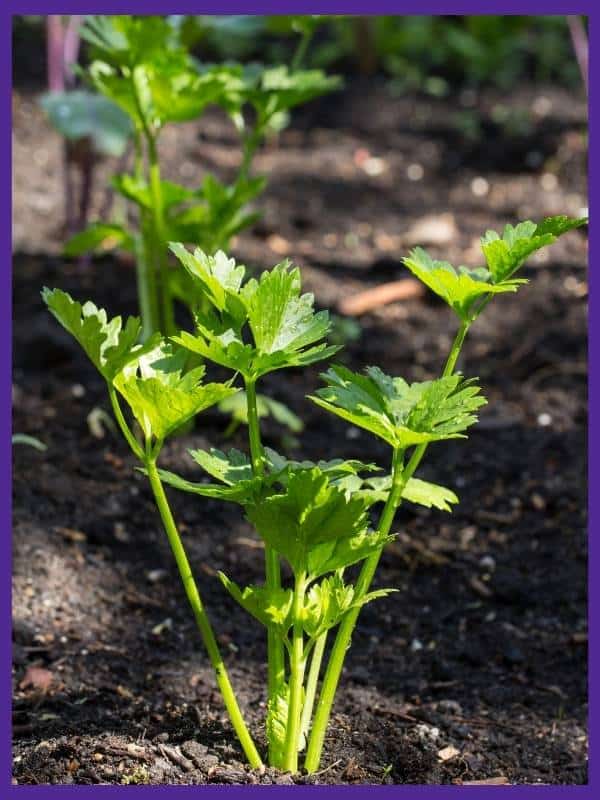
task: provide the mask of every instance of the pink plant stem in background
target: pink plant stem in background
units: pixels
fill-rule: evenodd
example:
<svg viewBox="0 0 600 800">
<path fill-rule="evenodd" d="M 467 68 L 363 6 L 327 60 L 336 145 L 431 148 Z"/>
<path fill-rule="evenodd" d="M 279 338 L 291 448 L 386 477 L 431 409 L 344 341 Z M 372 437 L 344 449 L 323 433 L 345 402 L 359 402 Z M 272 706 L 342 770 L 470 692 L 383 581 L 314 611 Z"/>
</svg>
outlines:
<svg viewBox="0 0 600 800">
<path fill-rule="evenodd" d="M 51 92 L 61 92 L 65 90 L 65 63 L 64 59 L 65 47 L 65 30 L 61 15 L 49 15 L 46 22 L 47 36 L 47 65 L 48 87 Z M 66 140 L 63 144 L 63 173 L 65 216 L 65 226 L 67 234 L 71 235 L 75 229 L 74 190 L 70 167 L 69 147 Z"/>
<path fill-rule="evenodd" d="M 64 47 L 64 30 L 61 15 L 48 15 L 46 24 L 47 32 L 47 64 L 48 86 L 49 90 L 57 92 L 63 91 L 65 87 L 64 74 L 64 63 L 63 59 Z"/>
<path fill-rule="evenodd" d="M 587 34 L 582 20 L 579 15 L 568 15 L 566 17 L 575 53 L 587 95 L 588 91 L 588 55 L 589 51 Z"/>
<path fill-rule="evenodd" d="M 75 81 L 75 76 L 72 70 L 73 65 L 77 62 L 79 56 L 80 42 L 79 30 L 83 20 L 82 16 L 75 15 L 70 17 L 64 33 L 63 52 L 63 69 L 65 82 L 68 88 L 73 88 Z"/>
</svg>

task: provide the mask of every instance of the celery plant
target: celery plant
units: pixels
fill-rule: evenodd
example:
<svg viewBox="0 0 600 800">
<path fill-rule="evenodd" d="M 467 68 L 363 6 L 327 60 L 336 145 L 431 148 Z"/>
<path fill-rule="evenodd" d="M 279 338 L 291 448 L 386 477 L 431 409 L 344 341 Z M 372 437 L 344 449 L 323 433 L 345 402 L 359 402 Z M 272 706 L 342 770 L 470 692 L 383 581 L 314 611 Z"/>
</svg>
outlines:
<svg viewBox="0 0 600 800">
<path fill-rule="evenodd" d="M 169 335 L 175 332 L 173 303 L 176 298 L 193 308 L 197 299 L 182 274 L 169 269 L 167 243 L 172 240 L 198 245 L 210 253 L 228 246 L 233 236 L 256 220 L 257 214 L 247 212 L 247 205 L 264 189 L 265 179 L 249 174 L 253 156 L 278 116 L 296 106 L 336 87 L 338 82 L 317 70 L 303 71 L 281 67 L 264 69 L 258 65 L 201 65 L 190 55 L 172 24 L 162 17 L 88 16 L 80 34 L 91 44 L 93 59 L 84 74 L 95 89 L 122 109 L 130 119 L 134 130 L 135 156 L 133 173 L 114 176 L 112 188 L 134 205 L 137 212 L 137 225 L 131 226 L 125 220 L 99 221 L 70 239 L 64 251 L 73 256 L 90 250 L 120 248 L 132 252 L 136 261 L 139 304 L 144 341 L 157 330 Z M 211 104 L 220 105 L 231 116 L 242 137 L 243 159 L 234 184 L 227 186 L 208 174 L 199 189 L 192 190 L 162 178 L 158 142 L 165 125 L 195 119 Z M 251 107 L 254 119 L 248 123 L 243 112 Z"/>
<path fill-rule="evenodd" d="M 245 268 L 219 251 L 212 257 L 198 249 L 192 254 L 180 243 L 170 245 L 203 302 L 196 307 L 194 334 L 183 330 L 168 340 L 158 334 L 139 345 L 140 320 L 110 320 L 90 302 L 82 306 L 60 290 L 43 292 L 51 312 L 79 342 L 105 379 L 116 420 L 148 479 L 189 600 L 235 730 L 251 766 L 262 763 L 240 711 L 164 491 L 164 483 L 185 492 L 235 503 L 242 508 L 265 545 L 265 582 L 240 588 L 228 575 L 218 574 L 223 585 L 236 602 L 267 629 L 268 671 L 266 732 L 269 764 L 296 773 L 300 754 L 306 749 L 304 768 L 311 773 L 319 768 L 326 729 L 351 637 L 362 607 L 394 589 L 370 590 L 381 555 L 393 535 L 394 516 L 403 501 L 449 512 L 458 499 L 452 490 L 422 480 L 414 476 L 430 444 L 466 436 L 485 400 L 475 379 L 465 379 L 455 368 L 468 331 L 495 294 L 517 291 L 527 281 L 514 277 L 528 256 L 587 220 L 555 217 L 506 227 L 502 235 L 489 231 L 481 240 L 486 266 L 471 270 L 434 260 L 418 248 L 405 259 L 406 266 L 454 310 L 460 323 L 440 378 L 411 383 L 370 366 L 362 374 L 334 364 L 322 375 L 325 385 L 310 398 L 320 407 L 371 433 L 390 447 L 390 474 L 377 476 L 378 466 L 355 460 L 291 461 L 262 445 L 256 396 L 256 384 L 267 372 L 308 365 L 332 356 L 339 348 L 326 343 L 331 321 L 326 311 L 315 312 L 313 295 L 301 293 L 301 273 L 285 261 L 255 279 L 245 280 Z M 211 482 L 192 482 L 157 466 L 164 439 L 202 410 L 233 394 L 237 375 L 245 388 L 249 426 L 249 453 L 191 450 L 192 459 L 212 478 Z M 229 383 L 203 384 L 203 367 L 182 372 L 189 351 L 232 371 Z M 127 422 L 120 402 L 125 401 L 138 428 Z M 371 512 L 379 503 L 384 507 L 375 523 Z M 329 631 L 338 630 L 329 649 Z"/>
</svg>

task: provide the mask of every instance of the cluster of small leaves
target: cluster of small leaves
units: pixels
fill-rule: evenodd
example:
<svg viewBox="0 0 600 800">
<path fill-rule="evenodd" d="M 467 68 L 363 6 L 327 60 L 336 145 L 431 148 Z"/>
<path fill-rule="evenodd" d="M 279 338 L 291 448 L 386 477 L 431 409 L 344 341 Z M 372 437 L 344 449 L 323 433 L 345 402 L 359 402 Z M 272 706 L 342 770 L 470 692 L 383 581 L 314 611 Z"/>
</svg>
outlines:
<svg viewBox="0 0 600 800">
<path fill-rule="evenodd" d="M 271 486 L 276 482 L 286 487 L 291 475 L 299 471 L 317 469 L 327 477 L 331 484 L 344 492 L 347 498 L 356 495 L 361 497 L 367 509 L 378 503 L 385 503 L 391 488 L 391 476 L 373 477 L 371 473 L 379 471 L 380 467 L 355 460 L 336 459 L 316 462 L 290 460 L 270 448 L 265 448 L 265 472 L 259 476 L 254 475 L 251 463 L 247 455 L 233 448 L 226 453 L 217 449 L 188 451 L 191 457 L 216 483 L 193 482 L 166 470 L 161 470 L 160 475 L 164 482 L 176 488 L 203 496 L 234 502 L 244 505 L 256 501 L 263 486 Z M 409 502 L 428 508 L 451 511 L 451 506 L 459 501 L 457 496 L 449 489 L 430 482 L 411 477 L 403 488 L 402 497 Z"/>
<path fill-rule="evenodd" d="M 158 333 L 142 345 L 137 344 L 141 330 L 140 319 L 130 316 L 123 327 L 121 317 L 116 317 L 109 321 L 106 312 L 89 302 L 82 305 L 60 290 L 43 289 L 42 296 L 49 309 L 62 326 L 76 339 L 107 383 L 118 391 L 127 402 L 147 441 L 154 440 L 159 443 L 201 411 L 221 401 L 238 391 L 228 384 L 201 383 L 205 367 L 185 370 L 188 354 L 164 340 Z"/>
<path fill-rule="evenodd" d="M 313 640 L 339 623 L 348 610 L 388 595 L 393 590 L 385 589 L 369 593 L 355 600 L 355 588 L 350 584 L 344 583 L 341 570 L 312 584 L 307 592 L 301 615 L 304 630 L 309 639 Z M 291 588 L 270 589 L 265 586 L 249 586 L 242 589 L 220 571 L 218 575 L 223 585 L 235 601 L 264 626 L 276 626 L 281 636 L 285 637 L 294 623 L 293 612 L 293 592 Z"/>
<path fill-rule="evenodd" d="M 228 452 L 192 450 L 189 455 L 218 483 L 194 483 L 166 470 L 158 471 L 163 482 L 181 490 L 241 504 L 263 541 L 282 555 L 296 575 L 305 573 L 313 584 L 307 595 L 303 623 L 307 635 L 311 638 L 336 625 L 347 610 L 358 602 L 362 604 L 383 595 L 376 592 L 355 600 L 353 587 L 343 583 L 340 571 L 362 560 L 383 546 L 389 537 L 379 535 L 370 529 L 368 510 L 376 503 L 386 501 L 391 487 L 391 476 L 379 478 L 372 477 L 378 466 L 357 461 L 339 459 L 317 462 L 289 460 L 268 447 L 265 451 L 265 470 L 257 476 L 247 456 L 236 449 Z M 294 622 L 292 614 L 292 589 L 271 589 L 265 586 L 249 586 L 243 589 L 224 575 L 220 575 L 223 584 L 235 600 L 265 626 L 275 625 L 284 637 Z M 404 487 L 403 496 L 408 501 L 449 511 L 458 498 L 448 489 L 412 477 Z M 331 578 L 321 578 L 331 572 Z"/>
<path fill-rule="evenodd" d="M 244 283 L 245 267 L 228 258 L 220 251 L 210 257 L 198 248 L 192 255 L 180 244 L 172 244 L 171 248 L 195 283 L 198 297 L 208 301 L 208 308 L 199 306 L 195 314 L 196 333 L 181 332 L 175 339 L 182 346 L 216 363 L 242 374 L 245 379 L 254 381 L 260 376 L 281 368 L 303 366 L 328 357 L 340 348 L 327 345 L 322 341 L 331 327 L 328 312 L 314 312 L 314 295 L 307 293 L 301 294 L 301 272 L 286 261 L 263 273 L 258 280 L 252 278 Z"/>
<path fill-rule="evenodd" d="M 187 353 L 162 340 L 153 348 L 136 357 L 126 365 L 113 381 L 115 387 L 128 403 L 147 441 L 153 437 L 160 442 L 203 410 L 216 404 L 237 391 L 228 384 L 201 384 L 205 371 L 204 365 L 186 371 Z"/>
<path fill-rule="evenodd" d="M 208 70 L 201 74 L 185 49 L 175 40 L 174 31 L 165 19 L 158 17 L 137 17 L 129 15 L 87 17 L 80 34 L 93 46 L 94 57 L 86 73 L 96 89 L 123 109 L 138 128 L 157 131 L 167 123 L 194 119 L 209 104 L 221 97 L 227 82 L 227 75 L 217 70 Z"/>
<path fill-rule="evenodd" d="M 464 322 L 472 321 L 482 309 L 481 302 L 493 294 L 517 291 L 526 279 L 513 277 L 530 255 L 542 248 L 555 242 L 558 237 L 571 230 L 587 223 L 587 218 L 572 219 L 565 216 L 548 217 L 538 224 L 527 220 L 515 226 L 507 225 L 501 235 L 491 229 L 482 237 L 481 245 L 487 266 L 472 269 L 462 266 L 455 268 L 449 262 L 434 260 L 423 248 L 416 248 L 403 261 L 411 272 L 449 305 Z"/>
<path fill-rule="evenodd" d="M 43 299 L 51 312 L 62 326 L 73 336 L 83 349 L 88 357 L 106 381 L 111 382 L 114 378 L 132 358 L 141 330 L 141 323 L 137 317 L 129 317 L 124 327 L 120 315 L 109 321 L 105 310 L 99 309 L 90 301 L 82 304 L 72 299 L 69 294 L 59 289 L 51 290 L 45 287 L 42 292 Z"/>
<path fill-rule="evenodd" d="M 463 380 L 459 373 L 431 381 L 408 383 L 400 377 L 392 378 L 376 367 L 368 367 L 363 376 L 342 366 L 334 366 L 321 376 L 328 385 L 311 398 L 316 404 L 357 426 L 367 430 L 387 442 L 395 449 L 402 449 L 435 441 L 463 437 L 465 430 L 477 421 L 476 412 L 486 401 L 480 394 L 480 389 L 473 380 Z"/>
<path fill-rule="evenodd" d="M 272 124 L 273 118 L 291 110 L 295 107 L 341 87 L 341 80 L 336 76 L 328 76 L 320 70 L 292 70 L 285 65 L 266 68 L 258 64 L 248 64 L 229 67 L 230 84 L 228 93 L 222 104 L 239 127 L 244 127 L 243 109 L 247 104 L 252 108 L 256 116 L 258 127 L 263 130 Z"/>
<path fill-rule="evenodd" d="M 161 180 L 161 189 L 166 239 L 188 243 L 200 244 L 209 251 L 222 247 L 227 247 L 232 237 L 256 221 L 259 216 L 258 212 L 246 211 L 248 204 L 261 193 L 265 185 L 265 179 L 261 177 L 241 179 L 231 186 L 225 185 L 212 176 L 207 175 L 199 189 L 192 190 L 180 184 L 165 180 Z M 134 251 L 134 238 L 124 224 L 96 222 L 70 238 L 65 247 L 65 255 L 75 256 L 92 250 L 105 252 L 115 249 Z M 153 200 L 150 187 L 146 181 L 129 174 L 114 176 L 111 182 L 113 189 L 138 207 L 142 213 L 151 211 Z M 187 305 L 192 288 L 183 270 L 169 272 L 171 293 Z"/>
</svg>

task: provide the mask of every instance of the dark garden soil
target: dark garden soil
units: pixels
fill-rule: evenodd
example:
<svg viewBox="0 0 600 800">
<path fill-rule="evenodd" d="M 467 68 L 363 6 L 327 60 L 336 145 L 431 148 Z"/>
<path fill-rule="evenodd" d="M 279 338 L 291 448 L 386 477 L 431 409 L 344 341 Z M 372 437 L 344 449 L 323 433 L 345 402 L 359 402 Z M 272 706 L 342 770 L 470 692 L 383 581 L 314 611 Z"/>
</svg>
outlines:
<svg viewBox="0 0 600 800">
<path fill-rule="evenodd" d="M 118 312 L 136 312 L 132 265 L 109 256 L 84 266 L 60 258 L 60 149 L 29 94 L 15 93 L 14 430 L 40 437 L 48 451 L 14 447 L 14 781 L 18 783 L 458 783 L 472 781 L 581 784 L 586 781 L 586 233 L 574 231 L 526 268 L 532 284 L 519 295 L 499 298 L 472 331 L 461 368 L 480 377 L 490 402 L 468 441 L 431 447 L 421 475 L 456 489 L 462 502 L 452 515 L 405 508 L 396 517 L 397 540 L 384 554 L 376 584 L 401 591 L 364 608 L 348 657 L 319 774 L 310 778 L 248 771 L 231 731 L 148 490 L 123 443 L 100 418 L 103 439 L 88 420 L 94 409 L 109 410 L 102 384 L 84 356 L 43 309 L 38 294 L 43 285 L 57 286 Z M 586 204 L 585 105 L 574 93 L 523 89 L 508 100 L 490 93 L 440 100 L 392 97 L 375 81 L 314 104 L 294 117 L 293 125 L 258 157 L 255 169 L 270 176 L 261 223 L 235 241 L 234 252 L 248 264 L 270 266 L 287 254 L 300 264 L 319 305 L 332 307 L 354 292 L 406 275 L 398 258 L 417 242 L 455 262 L 476 263 L 478 234 L 511 220 L 554 213 L 578 214 Z M 265 646 L 263 632 L 225 594 L 214 573 L 220 568 L 241 583 L 256 580 L 263 566 L 260 544 L 236 507 L 168 492 L 244 710 L 261 745 L 264 712 Z M 415 380 L 437 374 L 455 329 L 449 310 L 429 298 L 413 298 L 361 317 L 362 336 L 348 344 L 343 357 L 354 369 L 372 363 Z M 263 391 L 288 404 L 306 423 L 304 434 L 283 442 L 279 425 L 265 422 L 266 443 L 312 459 L 342 454 L 386 464 L 387 452 L 364 433 L 345 426 L 304 399 L 318 384 L 318 368 L 303 373 L 276 373 L 264 382 Z M 218 114 L 210 115 L 199 124 L 165 131 L 164 152 L 171 176 L 194 184 L 208 167 L 228 178 L 238 158 L 233 131 Z M 187 447 L 223 446 L 227 419 L 212 411 L 201 417 L 195 432 L 170 443 L 163 464 L 193 477 Z M 464 128 L 479 110 L 480 139 L 468 139 Z M 515 117 L 514 127 L 498 124 L 498 102 Z M 243 430 L 237 431 L 230 444 L 244 448 Z"/>
</svg>

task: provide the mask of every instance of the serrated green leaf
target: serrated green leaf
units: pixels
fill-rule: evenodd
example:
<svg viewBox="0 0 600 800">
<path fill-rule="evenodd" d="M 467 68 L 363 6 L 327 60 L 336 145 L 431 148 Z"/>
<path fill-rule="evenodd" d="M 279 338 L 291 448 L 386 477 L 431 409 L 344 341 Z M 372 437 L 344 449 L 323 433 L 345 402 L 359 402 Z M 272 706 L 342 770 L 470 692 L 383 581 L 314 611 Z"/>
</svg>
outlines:
<svg viewBox="0 0 600 800">
<path fill-rule="evenodd" d="M 186 360 L 185 351 L 178 351 L 162 340 L 153 350 L 144 353 L 128 364 L 113 380 L 114 385 L 126 400 L 147 439 L 153 436 L 160 441 L 164 440 L 167 436 L 201 411 L 217 403 L 237 390 L 228 385 L 212 383 L 202 385 L 200 381 L 204 373 L 204 366 L 183 372 Z"/>
<path fill-rule="evenodd" d="M 217 449 L 211 448 L 209 452 L 201 450 L 189 450 L 190 454 L 196 463 L 200 465 L 209 475 L 226 484 L 233 485 L 243 481 L 247 481 L 253 478 L 253 472 L 251 463 L 247 455 L 236 449 L 230 449 L 227 454 Z"/>
<path fill-rule="evenodd" d="M 308 293 L 301 295 L 301 276 L 298 268 L 291 268 L 290 262 L 282 262 L 269 271 L 263 272 L 259 281 L 251 280 L 245 285 L 241 293 L 246 306 L 249 324 L 253 335 L 255 346 L 261 354 L 271 355 L 280 351 L 284 351 L 289 354 L 296 352 L 324 338 L 331 328 L 328 312 L 314 312 L 314 296 Z"/>
<path fill-rule="evenodd" d="M 457 374 L 430 381 L 409 384 L 401 378 L 393 378 L 374 367 L 367 368 L 365 376 L 355 373 L 341 366 L 335 366 L 322 375 L 327 385 L 309 398 L 318 405 L 359 427 L 366 429 L 386 441 L 394 448 L 403 448 L 444 439 L 464 437 L 463 432 L 477 420 L 475 413 L 486 401 L 480 394 L 480 389 L 471 381 L 464 381 L 461 375 Z"/>
<path fill-rule="evenodd" d="M 153 209 L 153 199 L 151 189 L 147 182 L 128 174 L 114 175 L 111 181 L 113 188 L 120 194 L 145 209 Z M 194 197 L 194 193 L 185 186 L 166 180 L 161 180 L 161 199 L 164 212 Z"/>
<path fill-rule="evenodd" d="M 532 253 L 555 242 L 558 237 L 571 230 L 587 223 L 587 218 L 569 218 L 565 216 L 546 217 L 540 224 L 529 221 L 522 222 L 515 226 L 506 225 L 501 237 L 494 231 L 488 230 L 481 240 L 482 249 L 490 272 L 495 283 L 504 281 L 512 276 Z"/>
<path fill-rule="evenodd" d="M 548 217 L 538 223 L 535 232 L 536 236 L 542 236 L 547 234 L 551 234 L 557 238 L 565 233 L 569 231 L 583 226 L 588 224 L 588 217 L 572 218 L 565 215 L 558 215 L 556 216 Z"/>
<path fill-rule="evenodd" d="M 260 477 L 249 481 L 241 481 L 232 485 L 225 484 L 199 483 L 187 480 L 176 474 L 166 470 L 158 469 L 159 474 L 162 481 L 178 490 L 214 499 L 245 505 L 253 500 L 264 484 Z"/>
<path fill-rule="evenodd" d="M 341 87 L 342 83 L 338 76 L 329 76 L 320 70 L 299 70 L 291 71 L 286 65 L 264 68 L 256 68 L 253 64 L 243 69 L 242 78 L 244 86 L 240 94 L 244 100 L 254 106 L 260 118 L 266 121 L 273 116 Z"/>
<path fill-rule="evenodd" d="M 415 478 L 409 478 L 402 492 L 402 499 L 429 508 L 452 512 L 451 504 L 457 504 L 459 500 L 455 493 L 445 487 L 430 482 Z M 380 478 L 368 478 L 361 482 L 361 486 L 357 488 L 358 493 L 368 501 L 370 505 L 380 502 L 386 502 L 392 485 L 392 479 L 390 475 Z"/>
<path fill-rule="evenodd" d="M 170 247 L 189 273 L 198 284 L 212 308 L 199 310 L 196 316 L 196 337 L 184 331 L 175 339 L 179 344 L 221 365 L 243 374 L 246 379 L 255 380 L 262 375 L 283 368 L 310 364 L 334 354 L 339 348 L 318 341 L 326 336 L 330 326 L 328 312 L 314 312 L 312 294 L 301 294 L 300 273 L 286 262 L 278 265 L 271 271 L 264 271 L 259 281 L 253 279 L 242 285 L 245 268 L 238 266 L 221 252 L 209 257 L 198 249 L 192 255 L 180 244 L 172 243 Z M 247 322 L 252 335 L 253 343 L 245 342 L 243 329 Z"/>
<path fill-rule="evenodd" d="M 312 585 L 306 594 L 303 612 L 303 626 L 305 631 L 310 638 L 316 638 L 326 631 L 337 625 L 345 614 L 353 604 L 354 596 L 354 586 L 346 585 L 340 575 L 336 573 L 329 577 L 324 578 L 319 582 Z"/>
<path fill-rule="evenodd" d="M 363 462 L 356 460 L 333 459 L 328 461 L 322 460 L 318 462 L 314 462 L 307 460 L 302 461 L 290 460 L 270 448 L 266 447 L 264 450 L 267 463 L 273 473 L 277 474 L 281 481 L 287 480 L 285 474 L 294 472 L 301 469 L 309 470 L 315 468 L 326 474 L 331 482 L 338 485 L 341 480 L 349 476 L 356 476 L 361 472 L 375 472 L 381 470 L 376 464 Z"/>
<path fill-rule="evenodd" d="M 402 261 L 412 273 L 453 308 L 460 318 L 464 320 L 468 319 L 474 301 L 483 296 L 496 293 L 515 292 L 525 280 L 513 280 L 494 283 L 491 274 L 483 268 L 472 269 L 462 266 L 457 269 L 447 262 L 435 260 L 422 248 L 416 248 Z"/>
<path fill-rule="evenodd" d="M 159 474 L 164 482 L 179 490 L 204 496 L 245 505 L 257 497 L 265 482 L 264 477 L 254 477 L 251 464 L 247 456 L 239 451 L 231 449 L 227 454 L 212 448 L 209 452 L 200 450 L 189 450 L 190 455 L 207 473 L 221 483 L 217 484 L 191 482 L 171 472 L 159 470 Z"/>
<path fill-rule="evenodd" d="M 233 599 L 254 617 L 265 626 L 276 626 L 281 635 L 285 635 L 292 624 L 292 615 L 293 593 L 291 589 L 278 588 L 274 589 L 263 586 L 248 586 L 242 590 L 236 583 L 232 581 L 223 573 L 219 572 L 218 577 Z"/>
<path fill-rule="evenodd" d="M 133 350 L 141 330 L 140 320 L 135 317 L 128 317 L 124 328 L 120 315 L 109 321 L 105 310 L 99 309 L 89 301 L 82 305 L 73 299 L 69 294 L 58 289 L 51 290 L 45 287 L 42 292 L 42 297 L 48 308 L 59 322 L 79 343 L 98 370 L 107 381 L 111 382 L 115 377 L 133 357 Z M 146 346 L 155 346 L 156 340 Z"/>
<path fill-rule="evenodd" d="M 219 101 L 227 92 L 232 79 L 231 69 L 215 67 L 200 71 L 186 51 L 177 44 L 174 29 L 166 21 L 156 17 L 123 17 L 97 18 L 86 21 L 81 34 L 95 45 L 95 57 L 87 72 L 96 89 L 121 107 L 138 125 L 158 131 L 167 122 L 191 120 L 198 116 L 207 105 Z"/>
<path fill-rule="evenodd" d="M 97 56 L 101 56 L 114 64 L 125 66 L 132 66 L 143 61 L 152 61 L 168 50 L 173 50 L 176 44 L 173 29 L 163 17 L 156 15 L 87 15 L 80 30 L 81 37 L 92 45 Z"/>
<path fill-rule="evenodd" d="M 185 348 L 202 356 L 215 363 L 247 376 L 253 374 L 255 350 L 251 345 L 242 342 L 231 329 L 220 335 L 213 334 L 204 328 L 195 336 L 183 330 L 178 336 L 173 337 L 173 341 Z"/>
<path fill-rule="evenodd" d="M 334 486 L 323 472 L 315 468 L 310 470 L 298 470 L 291 475 L 283 491 L 264 496 L 256 503 L 246 506 L 247 517 L 255 526 L 261 537 L 287 560 L 296 575 L 307 569 L 311 552 L 323 543 L 331 544 L 357 536 L 366 529 L 368 523 L 365 503 L 357 498 L 346 498 L 345 494 Z"/>
<path fill-rule="evenodd" d="M 219 334 L 227 333 L 229 326 L 238 331 L 245 321 L 247 315 L 245 305 L 239 295 L 246 268 L 242 265 L 237 265 L 234 259 L 228 257 L 220 250 L 212 256 L 207 255 L 198 247 L 192 255 L 181 243 L 171 242 L 168 246 L 184 267 L 192 279 L 198 283 L 199 287 L 210 304 L 225 317 L 220 326 Z M 208 336 L 216 331 L 207 331 Z"/>
<path fill-rule="evenodd" d="M 538 224 L 530 221 L 521 222 L 515 226 L 507 225 L 501 235 L 490 229 L 480 241 L 488 268 L 480 267 L 473 270 L 463 266 L 455 268 L 447 262 L 434 260 L 423 248 L 416 248 L 403 261 L 410 271 L 453 308 L 463 321 L 473 320 L 479 312 L 475 307 L 476 299 L 500 293 L 516 291 L 526 280 L 513 278 L 514 274 L 531 254 L 545 246 L 552 244 L 557 237 L 588 222 L 586 218 L 572 219 L 565 216 L 549 217 Z"/>
<path fill-rule="evenodd" d="M 308 572 L 313 578 L 317 578 L 324 574 L 348 567 L 360 562 L 372 554 L 380 550 L 389 542 L 393 541 L 394 537 L 364 530 L 352 536 L 333 541 L 324 542 L 312 548 L 308 557 Z"/>
</svg>

